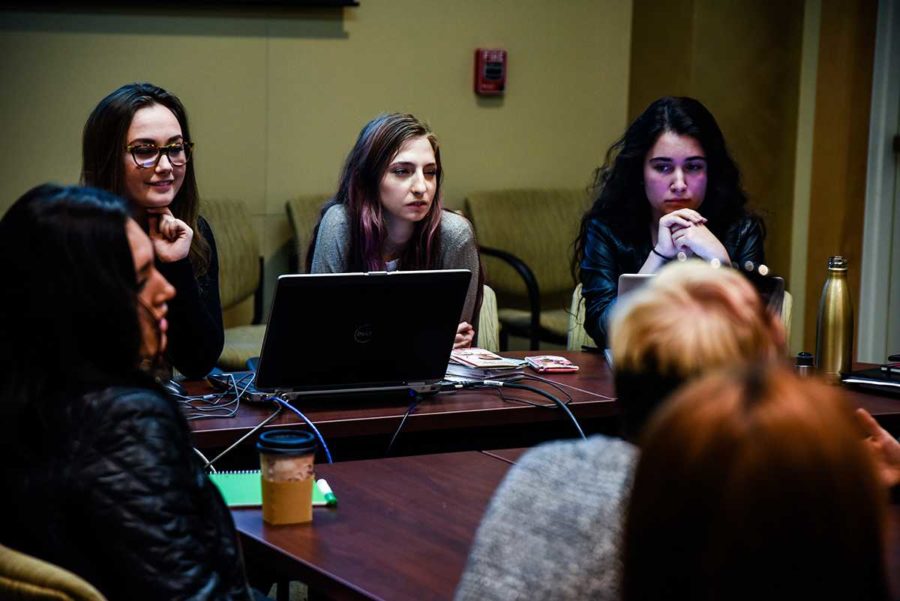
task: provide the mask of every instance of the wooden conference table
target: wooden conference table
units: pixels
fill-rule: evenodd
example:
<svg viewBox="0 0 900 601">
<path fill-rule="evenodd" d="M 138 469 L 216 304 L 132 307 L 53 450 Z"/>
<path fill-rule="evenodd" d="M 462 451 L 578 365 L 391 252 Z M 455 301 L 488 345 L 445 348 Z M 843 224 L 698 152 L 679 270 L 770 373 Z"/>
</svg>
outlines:
<svg viewBox="0 0 900 601">
<path fill-rule="evenodd" d="M 543 429 L 549 438 L 575 434 L 559 410 L 503 401 L 495 390 L 470 390 L 437 396 L 422 403 L 406 422 L 401 437 L 417 435 L 436 442 L 438 454 L 347 461 L 317 466 L 318 475 L 329 480 L 340 501 L 338 509 L 316 508 L 313 525 L 270 527 L 262 523 L 260 509 L 233 509 L 250 571 L 301 581 L 327 597 L 357 599 L 450 599 L 459 579 L 478 524 L 493 492 L 522 449 L 489 450 L 533 445 L 534 441 L 517 442 L 519 432 L 529 427 Z M 331 444 L 369 437 L 379 440 L 378 452 L 363 457 L 381 457 L 385 442 L 397 427 L 408 406 L 406 400 L 344 398 L 297 403 Z M 574 387 L 570 407 L 588 433 L 615 427 L 617 413 L 611 372 L 601 354 L 555 351 L 581 366 L 578 374 L 556 374 L 550 379 Z M 235 418 L 191 421 L 195 439 L 200 448 L 222 447 L 234 441 L 270 415 L 271 408 L 244 404 Z M 848 389 L 851 402 L 868 410 L 894 434 L 900 429 L 900 398 Z M 900 600 L 900 505 L 890 507 L 890 566 L 894 597 Z M 284 411 L 269 427 L 296 425 L 300 419 Z M 464 452 L 446 453 L 448 440 L 463 441 Z M 514 396 L 550 403 L 537 395 L 514 390 Z M 472 432 L 487 433 L 481 439 Z M 525 356 L 521 351 L 507 356 Z"/>
<path fill-rule="evenodd" d="M 423 401 L 410 416 L 398 438 L 401 454 L 426 453 L 493 448 L 526 447 L 548 439 L 575 436 L 573 427 L 547 399 L 525 391 L 506 391 L 508 395 L 541 403 L 540 407 L 502 399 L 495 388 L 444 393 Z M 410 402 L 405 398 L 359 398 L 351 397 L 299 400 L 294 403 L 317 426 L 332 449 L 336 460 L 379 457 L 384 455 L 387 442 L 398 426 Z M 601 354 L 583 352 L 551 351 L 567 357 L 582 368 L 577 374 L 550 374 L 549 379 L 575 388 L 566 388 L 573 399 L 569 406 L 588 434 L 599 432 L 615 433 L 618 413 L 611 370 Z M 272 413 L 272 406 L 244 403 L 234 418 L 207 418 L 191 421 L 195 445 L 203 451 L 223 448 L 237 440 Z M 847 390 L 847 396 L 855 405 L 866 408 L 889 430 L 896 435 L 900 430 L 900 398 L 875 393 Z M 296 415 L 284 410 L 267 428 L 301 424 Z M 524 383 L 561 395 L 547 384 L 528 381 Z M 255 436 L 241 445 L 247 455 L 252 451 Z M 506 352 L 505 356 L 522 357 L 533 352 Z"/>
<path fill-rule="evenodd" d="M 574 429 L 549 399 L 524 391 L 504 391 L 507 396 L 527 399 L 542 406 L 537 407 L 514 401 L 504 401 L 496 389 L 467 389 L 423 399 L 407 420 L 397 441 L 404 454 L 479 449 L 486 446 L 499 447 L 530 446 L 543 440 L 577 435 Z M 409 405 L 410 398 L 399 395 L 363 398 L 346 395 L 341 397 L 296 400 L 293 404 L 314 422 L 331 448 L 336 459 L 383 457 L 388 441 L 398 426 Z M 575 388 L 564 388 L 573 397 L 569 406 L 587 432 L 603 431 L 604 426 L 614 430 L 618 409 L 613 399 L 612 375 L 602 355 L 553 351 L 571 358 L 582 369 L 574 374 L 556 374 L 548 378 Z M 272 406 L 243 403 L 235 417 L 200 419 L 190 422 L 195 445 L 202 450 L 221 448 L 232 443 L 271 414 Z M 284 410 L 267 428 L 295 425 L 303 422 L 293 413 Z M 562 393 L 543 383 L 532 381 L 523 382 L 549 391 L 562 398 Z M 349 453 L 334 452 L 342 447 L 352 447 Z M 525 352 L 511 352 L 504 355 L 523 357 Z"/>
<path fill-rule="evenodd" d="M 492 495 L 511 463 L 476 451 L 367 460 L 316 466 L 317 476 L 326 478 L 340 501 L 337 508 L 315 508 L 312 525 L 268 526 L 262 522 L 260 509 L 232 509 L 250 575 L 259 570 L 276 579 L 300 580 L 328 599 L 399 599 L 418 600 L 451 598 L 461 574 L 479 521 Z"/>
<path fill-rule="evenodd" d="M 474 534 L 494 490 L 523 449 L 482 452 L 474 451 L 356 461 L 317 466 L 317 475 L 328 480 L 340 500 L 338 508 L 315 508 L 313 524 L 270 527 L 262 523 L 260 509 L 239 509 L 232 512 L 239 531 L 249 572 L 261 569 L 270 578 L 305 581 L 314 592 L 327 598 L 405 600 L 451 599 L 465 565 Z M 888 564 L 893 598 L 900 599 L 900 505 L 890 506 Z"/>
</svg>

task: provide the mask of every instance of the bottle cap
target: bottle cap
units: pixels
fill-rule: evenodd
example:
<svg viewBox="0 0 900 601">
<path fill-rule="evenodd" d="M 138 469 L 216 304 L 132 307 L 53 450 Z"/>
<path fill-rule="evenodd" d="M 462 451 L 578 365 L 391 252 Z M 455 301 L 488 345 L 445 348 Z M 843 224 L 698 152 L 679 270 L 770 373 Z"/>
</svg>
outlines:
<svg viewBox="0 0 900 601">
<path fill-rule="evenodd" d="M 288 455 L 297 456 L 315 453 L 317 445 L 313 434 L 300 430 L 277 429 L 264 432 L 260 435 L 257 445 L 258 451 L 265 454 Z"/>
<path fill-rule="evenodd" d="M 828 258 L 828 270 L 847 270 L 848 264 L 848 260 L 841 256 L 833 256 Z"/>
<path fill-rule="evenodd" d="M 812 367 L 814 364 L 814 358 L 812 354 L 808 352 L 799 352 L 796 358 L 796 366 L 808 366 Z"/>
</svg>

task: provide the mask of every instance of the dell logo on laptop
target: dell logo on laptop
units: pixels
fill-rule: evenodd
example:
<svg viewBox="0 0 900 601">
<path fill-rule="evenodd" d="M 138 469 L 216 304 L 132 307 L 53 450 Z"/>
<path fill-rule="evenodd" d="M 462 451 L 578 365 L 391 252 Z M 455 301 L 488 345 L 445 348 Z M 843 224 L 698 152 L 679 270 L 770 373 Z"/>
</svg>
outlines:
<svg viewBox="0 0 900 601">
<path fill-rule="evenodd" d="M 372 325 L 373 324 L 365 323 L 357 327 L 354 333 L 354 339 L 357 343 L 364 344 L 371 342 L 374 334 L 374 329 Z"/>
</svg>

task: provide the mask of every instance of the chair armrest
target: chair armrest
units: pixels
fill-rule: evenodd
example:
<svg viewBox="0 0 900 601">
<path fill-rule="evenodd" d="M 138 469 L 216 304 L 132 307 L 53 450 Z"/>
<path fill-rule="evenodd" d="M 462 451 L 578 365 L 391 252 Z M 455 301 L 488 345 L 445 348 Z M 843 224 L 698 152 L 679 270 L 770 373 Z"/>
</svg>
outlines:
<svg viewBox="0 0 900 601">
<path fill-rule="evenodd" d="M 539 349 L 541 327 L 540 322 L 540 315 L 541 311 L 539 286 L 536 278 L 530 267 L 522 260 L 513 254 L 506 251 L 480 245 L 479 250 L 481 254 L 501 259 L 512 267 L 524 281 L 527 291 L 530 309 L 530 339 L 529 346 L 531 350 Z"/>
</svg>

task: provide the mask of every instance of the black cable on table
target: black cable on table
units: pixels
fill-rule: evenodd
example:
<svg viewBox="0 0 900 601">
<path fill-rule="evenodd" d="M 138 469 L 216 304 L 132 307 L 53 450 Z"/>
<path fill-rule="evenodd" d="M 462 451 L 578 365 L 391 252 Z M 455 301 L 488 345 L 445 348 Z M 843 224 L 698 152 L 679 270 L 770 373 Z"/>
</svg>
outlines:
<svg viewBox="0 0 900 601">
<path fill-rule="evenodd" d="M 385 452 L 385 456 L 389 456 L 395 441 L 396 440 L 406 421 L 409 416 L 423 399 L 421 395 L 416 394 L 413 400 L 410 404 L 407 410 L 403 416 L 390 441 Z"/>
<path fill-rule="evenodd" d="M 536 387 L 527 385 L 496 380 L 486 380 L 482 383 L 486 386 L 502 388 L 509 388 L 526 390 L 545 397 L 554 402 L 568 417 L 572 422 L 582 439 L 587 439 L 579 423 L 566 404 L 553 395 Z"/>
</svg>

